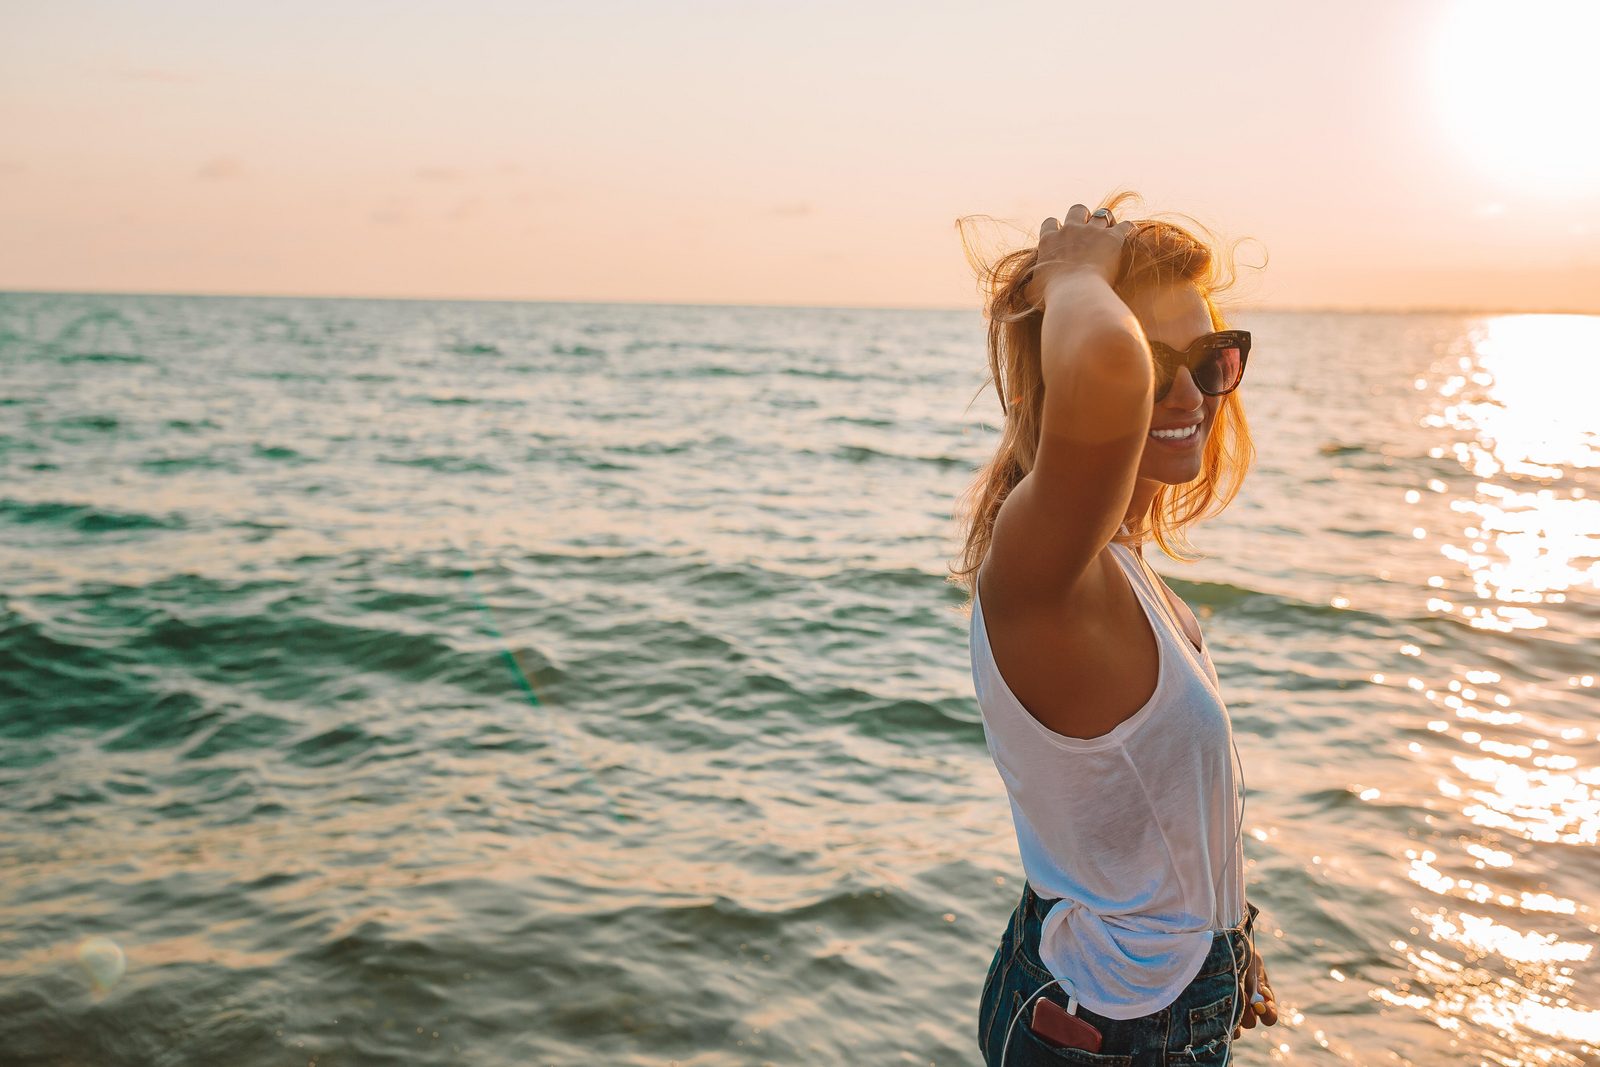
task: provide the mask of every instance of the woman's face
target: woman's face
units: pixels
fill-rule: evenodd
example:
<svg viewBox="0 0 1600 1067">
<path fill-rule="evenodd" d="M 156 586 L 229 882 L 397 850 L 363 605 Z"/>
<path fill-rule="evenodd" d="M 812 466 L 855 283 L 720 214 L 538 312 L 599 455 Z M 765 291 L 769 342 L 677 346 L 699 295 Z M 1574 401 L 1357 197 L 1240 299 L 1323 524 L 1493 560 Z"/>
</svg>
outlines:
<svg viewBox="0 0 1600 1067">
<path fill-rule="evenodd" d="M 1154 404 L 1151 421 L 1151 433 L 1147 436 L 1137 476 L 1169 484 L 1184 484 L 1198 478 L 1202 469 L 1202 450 L 1222 398 L 1203 395 L 1186 368 L 1180 368 L 1166 396 Z M 1183 352 L 1197 338 L 1214 331 L 1206 304 L 1194 286 L 1183 284 L 1145 289 L 1125 301 L 1138 318 L 1148 340 L 1163 343 Z M 1180 429 L 1197 423 L 1195 430 L 1187 439 L 1164 440 L 1154 431 Z"/>
</svg>

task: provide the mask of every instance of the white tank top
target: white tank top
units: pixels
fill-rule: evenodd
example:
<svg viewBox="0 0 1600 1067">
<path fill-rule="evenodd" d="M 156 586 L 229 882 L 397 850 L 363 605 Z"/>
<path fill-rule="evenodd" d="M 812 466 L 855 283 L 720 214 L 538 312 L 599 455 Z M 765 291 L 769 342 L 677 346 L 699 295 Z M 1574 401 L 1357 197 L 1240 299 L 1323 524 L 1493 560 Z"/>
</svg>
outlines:
<svg viewBox="0 0 1600 1067">
<path fill-rule="evenodd" d="M 1241 801 L 1236 795 L 1231 724 L 1204 639 L 1199 653 L 1178 623 L 1162 590 L 1146 574 L 1133 549 L 1112 541 L 1110 549 L 1128 577 L 1158 640 L 1160 663 L 1156 690 L 1143 708 L 1102 736 L 1081 740 L 1052 731 L 1028 713 L 1001 676 L 991 650 L 979 600 L 974 594 L 969 638 L 974 684 L 990 753 L 1008 792 L 1025 877 L 1040 897 L 1057 899 L 1042 920 L 1039 954 L 1047 969 L 1089 1009 L 1113 1019 L 1133 1019 L 1171 1005 L 1200 970 L 1216 930 L 1236 926 L 1245 919 L 1242 843 L 1237 840 Z M 1060 684 L 1070 690 L 1074 679 L 1063 675 Z"/>
</svg>

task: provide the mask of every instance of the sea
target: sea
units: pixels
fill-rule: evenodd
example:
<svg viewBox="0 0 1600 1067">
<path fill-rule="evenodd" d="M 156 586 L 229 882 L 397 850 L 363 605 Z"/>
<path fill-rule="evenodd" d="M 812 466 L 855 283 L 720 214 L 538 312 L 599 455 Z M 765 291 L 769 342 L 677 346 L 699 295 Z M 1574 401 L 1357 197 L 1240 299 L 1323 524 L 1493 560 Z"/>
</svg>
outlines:
<svg viewBox="0 0 1600 1067">
<path fill-rule="evenodd" d="M 945 1065 L 978 1064 L 978 1001 L 987 968 L 1023 885 L 1014 827 L 972 692 L 964 593 L 946 577 L 960 546 L 957 499 L 995 448 L 1000 420 L 978 311 L 8 293 L 0 296 L 0 1062 L 22 1065 Z M 1246 881 L 1282 1021 L 1238 1038 L 1235 1063 L 1572 1067 L 1600 1058 L 1600 316 L 1293 312 L 1238 309 L 1231 323 L 1254 334 L 1243 397 L 1258 458 L 1232 506 L 1190 530 L 1196 563 L 1146 553 L 1206 630 L 1244 770 Z"/>
</svg>

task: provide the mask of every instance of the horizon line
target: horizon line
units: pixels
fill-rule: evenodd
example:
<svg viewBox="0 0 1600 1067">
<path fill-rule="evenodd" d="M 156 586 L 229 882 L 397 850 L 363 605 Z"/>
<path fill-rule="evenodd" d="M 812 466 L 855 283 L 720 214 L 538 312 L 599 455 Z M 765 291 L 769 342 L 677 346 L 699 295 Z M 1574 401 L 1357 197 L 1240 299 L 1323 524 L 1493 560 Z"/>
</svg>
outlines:
<svg viewBox="0 0 1600 1067">
<path fill-rule="evenodd" d="M 0 295 L 142 297 L 221 299 L 264 299 L 396 302 L 535 304 L 745 309 L 982 312 L 981 304 L 961 306 L 938 305 L 759 303 L 720 303 L 693 301 L 611 300 L 529 297 L 380 295 L 372 294 L 317 294 L 274 292 L 212 292 L 164 290 L 76 289 L 13 289 L 0 287 Z M 1570 308 L 1500 308 L 1429 306 L 1263 304 L 1240 304 L 1225 305 L 1224 310 L 1242 313 L 1393 314 L 1406 315 L 1439 314 L 1476 315 L 1503 315 L 1520 314 L 1600 316 L 1600 309 L 1582 310 Z"/>
</svg>

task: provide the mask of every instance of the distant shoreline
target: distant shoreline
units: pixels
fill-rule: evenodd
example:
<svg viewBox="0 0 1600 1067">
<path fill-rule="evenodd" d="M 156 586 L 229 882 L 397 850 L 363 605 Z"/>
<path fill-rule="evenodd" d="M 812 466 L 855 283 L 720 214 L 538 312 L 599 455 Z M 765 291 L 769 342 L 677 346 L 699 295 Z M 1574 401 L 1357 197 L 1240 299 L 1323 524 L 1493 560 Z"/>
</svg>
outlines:
<svg viewBox="0 0 1600 1067">
<path fill-rule="evenodd" d="M 354 294 L 350 295 L 278 293 L 145 291 L 45 289 L 0 289 L 0 296 L 24 296 L 160 297 L 194 299 L 278 300 L 312 300 L 395 303 L 465 303 L 627 307 L 679 307 L 684 308 L 942 312 L 975 313 L 981 310 L 978 304 L 967 306 L 927 305 L 867 305 L 747 304 L 653 301 L 560 299 L 513 297 L 435 296 Z M 1232 313 L 1384 315 L 1571 315 L 1600 316 L 1600 308 L 1589 310 L 1569 308 L 1482 308 L 1435 306 L 1407 307 L 1261 305 L 1240 304 L 1227 307 Z"/>
</svg>

